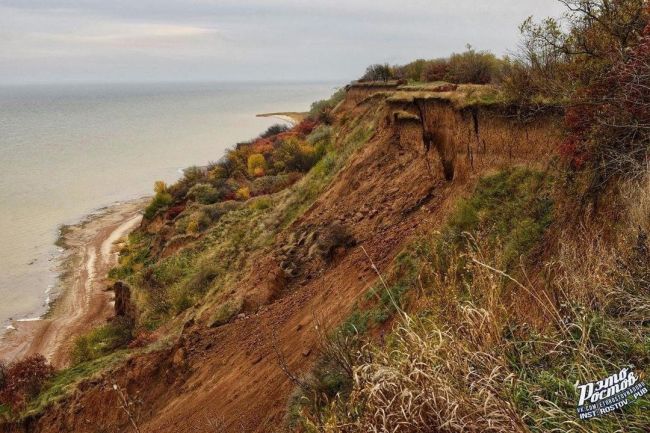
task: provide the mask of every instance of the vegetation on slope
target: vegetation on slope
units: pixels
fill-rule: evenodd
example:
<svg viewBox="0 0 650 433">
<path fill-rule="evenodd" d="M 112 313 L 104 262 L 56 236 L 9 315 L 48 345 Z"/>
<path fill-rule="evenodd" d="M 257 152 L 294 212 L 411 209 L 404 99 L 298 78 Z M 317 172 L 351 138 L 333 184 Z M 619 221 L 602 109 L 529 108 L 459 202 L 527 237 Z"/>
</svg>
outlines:
<svg viewBox="0 0 650 433">
<path fill-rule="evenodd" d="M 131 233 L 119 257 L 119 265 L 109 273 L 112 280 L 127 282 L 138 313 L 135 321 L 118 318 L 77 338 L 74 343 L 71 367 L 56 372 L 46 363 L 47 375 L 40 375 L 36 385 L 22 392 L 21 406 L 12 408 L 13 399 L 0 399 L 2 417 L 13 418 L 36 414 L 73 391 L 80 382 L 115 367 L 141 349 L 175 329 L 190 317 L 197 317 L 207 312 L 212 326 L 224 324 L 241 311 L 242 300 L 231 296 L 228 289 L 238 282 L 252 266 L 256 255 L 274 242 L 276 234 L 298 217 L 314 202 L 351 155 L 373 135 L 378 110 L 373 110 L 341 127 L 330 125 L 331 112 L 341 99 L 339 92 L 331 100 L 319 101 L 312 106 L 311 117 L 292 129 L 275 124 L 257 138 L 230 150 L 222 160 L 206 169 L 190 168 L 179 182 L 170 186 L 155 182 L 155 195 L 145 212 L 145 218 L 152 223 L 157 219 L 163 220 L 173 233 L 147 230 L 146 226 Z M 169 243 L 180 242 L 183 248 L 170 254 L 162 254 L 161 239 Z M 5 377 L 6 368 L 0 365 L 0 379 Z M 6 389 L 4 378 L 0 382 L 0 389 Z"/>
<path fill-rule="evenodd" d="M 549 19 L 538 25 L 529 20 L 522 26 L 524 50 L 499 73 L 499 98 L 533 113 L 550 104 L 565 107 L 568 136 L 560 150 L 561 164 L 551 170 L 557 181 L 550 185 L 546 174 L 510 170 L 482 179 L 471 197 L 461 203 L 442 231 L 415 241 L 420 255 L 401 254 L 375 293 L 383 293 L 377 301 L 362 303 L 340 330 L 324 342 L 322 359 L 291 407 L 291 425 L 310 431 L 494 431 L 513 432 L 572 431 L 576 432 L 645 431 L 650 423 L 647 398 L 642 398 L 614 414 L 581 423 L 575 411 L 578 399 L 576 384 L 607 377 L 630 365 L 643 378 L 649 377 L 650 339 L 647 319 L 650 308 L 648 231 L 650 227 L 647 119 L 648 111 L 648 4 L 639 0 L 615 2 L 590 1 L 564 1 L 569 10 L 564 24 Z M 400 68 L 378 65 L 368 68 L 366 78 L 387 80 L 398 76 Z M 378 342 L 368 330 L 383 329 L 387 314 L 397 318 Z M 407 92 L 428 90 L 406 88 L 392 99 L 414 97 Z M 406 263 L 412 278 L 402 279 Z"/>
<path fill-rule="evenodd" d="M 385 431 L 416 432 L 433 428 L 440 431 L 544 432 L 549 431 L 642 431 L 650 423 L 647 400 L 639 400 L 618 414 L 579 424 L 575 410 L 578 395 L 574 385 L 610 375 L 631 363 L 643 377 L 649 373 L 650 351 L 647 313 L 650 309 L 647 232 L 650 227 L 650 184 L 630 184 L 623 214 L 631 215 L 614 228 L 612 243 L 605 243 L 597 226 L 566 231 L 554 222 L 563 210 L 552 205 L 558 187 L 546 175 L 516 168 L 483 178 L 470 198 L 461 202 L 443 229 L 415 240 L 396 260 L 383 285 L 373 288 L 366 302 L 323 346 L 323 358 L 308 382 L 311 386 L 294 400 L 292 423 L 311 431 Z M 397 316 L 387 335 L 377 342 L 368 331 L 383 324 L 387 314 Z"/>
<path fill-rule="evenodd" d="M 322 357 L 291 401 L 291 427 L 313 431 L 495 431 L 499 432 L 590 431 L 643 431 L 650 422 L 645 398 L 614 414 L 581 424 L 576 418 L 576 383 L 605 378 L 627 364 L 647 378 L 650 355 L 648 320 L 650 308 L 649 274 L 650 184 L 648 169 L 648 51 L 650 36 L 647 5 L 642 1 L 566 0 L 569 10 L 565 24 L 550 20 L 538 25 L 528 20 L 523 26 L 523 49 L 516 58 L 500 60 L 488 53 L 469 50 L 442 60 L 418 61 L 402 66 L 372 65 L 364 80 L 409 80 L 391 98 L 457 98 L 456 108 L 507 104 L 515 116 L 534 116 L 551 106 L 565 108 L 567 137 L 558 152 L 561 159 L 544 173 L 514 166 L 482 176 L 471 195 L 459 201 L 452 216 L 437 231 L 415 238 L 369 291 L 346 322 L 323 341 Z M 296 221 L 317 199 L 351 154 L 370 139 L 378 122 L 376 108 L 359 117 L 344 115 L 337 122 L 333 113 L 344 95 L 341 91 L 329 100 L 314 103 L 309 118 L 290 130 L 276 125 L 252 141 L 236 145 L 220 162 L 186 170 L 182 179 L 172 186 L 157 181 L 143 228 L 132 233 L 110 278 L 128 283 L 139 314 L 133 321 L 108 323 L 75 341 L 74 367 L 54 374 L 48 365 L 32 361 L 33 369 L 0 366 L 0 417 L 37 412 L 66 394 L 82 380 L 113 366 L 164 333 L 174 333 L 188 319 L 209 316 L 210 327 L 228 323 L 244 306 L 232 288 L 271 246 L 280 231 Z M 23 370 L 39 378 L 23 388 L 8 385 L 24 374 L 6 372 Z M 6 396 L 19 389 L 20 408 Z"/>
</svg>

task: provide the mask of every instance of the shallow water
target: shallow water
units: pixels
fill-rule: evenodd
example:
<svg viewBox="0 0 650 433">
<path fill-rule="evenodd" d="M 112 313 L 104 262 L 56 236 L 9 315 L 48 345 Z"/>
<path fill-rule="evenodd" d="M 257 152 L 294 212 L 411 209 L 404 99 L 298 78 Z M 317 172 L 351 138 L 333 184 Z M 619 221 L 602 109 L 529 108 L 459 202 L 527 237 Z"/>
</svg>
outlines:
<svg viewBox="0 0 650 433">
<path fill-rule="evenodd" d="M 0 324 L 6 326 L 8 318 L 23 319 L 38 316 L 46 310 L 50 290 L 56 283 L 56 258 L 59 250 L 54 245 L 60 224 L 72 224 L 99 207 L 151 193 L 154 180 L 175 181 L 185 167 L 219 159 L 226 148 L 256 135 L 278 120 L 254 117 L 257 113 L 283 111 L 306 111 L 312 101 L 329 96 L 335 89 L 336 83 L 167 83 L 161 84 L 52 85 L 0 87 Z"/>
</svg>

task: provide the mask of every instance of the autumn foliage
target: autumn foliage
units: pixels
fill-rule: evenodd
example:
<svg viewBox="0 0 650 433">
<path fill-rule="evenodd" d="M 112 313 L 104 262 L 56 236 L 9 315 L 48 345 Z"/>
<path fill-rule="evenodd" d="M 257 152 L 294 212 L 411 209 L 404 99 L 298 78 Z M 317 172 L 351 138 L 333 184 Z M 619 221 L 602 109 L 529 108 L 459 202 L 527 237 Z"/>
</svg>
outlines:
<svg viewBox="0 0 650 433">
<path fill-rule="evenodd" d="M 567 134 L 559 150 L 576 191 L 581 197 L 581 202 L 597 205 L 599 196 L 615 178 L 633 178 L 639 176 L 648 162 L 650 127 L 650 8 L 645 0 L 562 0 L 568 10 L 563 19 L 548 18 L 538 23 L 529 18 L 521 27 L 523 38 L 518 55 L 510 65 L 503 82 L 505 92 L 520 108 L 521 112 L 529 111 L 533 113 L 552 107 L 564 109 Z"/>
<path fill-rule="evenodd" d="M 565 121 L 569 133 L 560 150 L 573 170 L 586 170 L 590 175 L 588 193 L 593 196 L 615 177 L 634 177 L 643 171 L 648 162 L 650 147 L 650 24 L 646 23 L 643 30 L 626 49 L 622 56 L 620 52 L 613 53 L 608 57 L 614 59 L 604 72 L 588 84 L 575 92 L 572 103 L 566 110 Z"/>
<path fill-rule="evenodd" d="M 24 409 L 30 400 L 38 395 L 45 383 L 54 373 L 54 369 L 46 360 L 42 355 L 32 355 L 32 356 L 8 365 L 0 365 L 0 404 L 10 408 L 12 411 L 17 412 Z"/>
<path fill-rule="evenodd" d="M 292 127 L 278 124 L 270 127 L 257 137 L 228 149 L 220 160 L 205 167 L 191 167 L 185 170 L 182 178 L 170 187 L 160 182 L 155 185 L 155 195 L 145 213 L 145 218 L 151 219 L 163 211 L 166 219 L 173 219 L 179 214 L 170 210 L 184 209 L 191 203 L 210 205 L 228 201 L 245 201 L 257 195 L 274 193 L 294 183 L 316 163 L 324 155 L 326 143 L 311 144 L 307 137 L 320 125 L 324 123 L 327 116 L 319 111 L 325 110 L 328 114 L 341 96 L 338 92 L 335 100 L 321 101 L 318 106 L 319 115 L 313 113 Z"/>
</svg>

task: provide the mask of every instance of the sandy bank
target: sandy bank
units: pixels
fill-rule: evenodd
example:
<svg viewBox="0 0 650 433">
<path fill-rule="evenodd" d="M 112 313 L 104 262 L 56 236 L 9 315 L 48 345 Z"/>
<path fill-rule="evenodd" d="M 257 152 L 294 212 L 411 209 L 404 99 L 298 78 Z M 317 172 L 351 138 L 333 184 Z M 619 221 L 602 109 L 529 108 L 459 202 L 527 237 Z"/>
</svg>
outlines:
<svg viewBox="0 0 650 433">
<path fill-rule="evenodd" d="M 117 243 L 141 221 L 140 212 L 147 199 L 139 199 L 109 207 L 73 226 L 66 227 L 60 241 L 66 251 L 61 263 L 60 294 L 47 314 L 41 320 L 15 321 L 11 324 L 15 329 L 6 331 L 0 340 L 0 360 L 13 360 L 37 353 L 43 354 L 57 367 L 65 366 L 69 362 L 71 345 L 75 337 L 106 321 L 112 314 L 112 292 L 106 292 L 107 285 L 106 274 L 117 263 L 118 252 Z"/>
<path fill-rule="evenodd" d="M 296 125 L 306 118 L 308 113 L 298 112 L 276 112 L 270 113 L 257 114 L 256 117 L 267 117 L 276 118 L 292 124 L 292 125 Z"/>
</svg>

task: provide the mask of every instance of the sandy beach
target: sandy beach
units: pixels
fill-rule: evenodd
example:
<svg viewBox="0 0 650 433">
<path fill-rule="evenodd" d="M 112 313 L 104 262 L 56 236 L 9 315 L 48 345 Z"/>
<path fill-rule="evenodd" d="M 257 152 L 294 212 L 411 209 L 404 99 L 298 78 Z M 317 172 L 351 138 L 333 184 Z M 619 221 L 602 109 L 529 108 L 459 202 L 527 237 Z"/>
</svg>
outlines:
<svg viewBox="0 0 650 433">
<path fill-rule="evenodd" d="M 147 200 L 145 198 L 114 205 L 99 211 L 77 224 L 63 228 L 60 243 L 66 250 L 60 262 L 60 288 L 59 295 L 46 315 L 39 319 L 12 322 L 12 329 L 7 330 L 0 339 L 0 360 L 10 361 L 38 353 L 42 354 L 53 364 L 58 367 L 64 367 L 69 363 L 71 346 L 75 337 L 106 321 L 113 313 L 113 293 L 108 291 L 107 272 L 117 263 L 119 243 L 141 220 L 141 211 Z"/>
<path fill-rule="evenodd" d="M 256 117 L 260 117 L 275 118 L 289 123 L 295 125 L 299 123 L 306 118 L 308 113 L 300 112 L 275 112 L 271 113 L 265 113 L 257 114 Z"/>
</svg>

